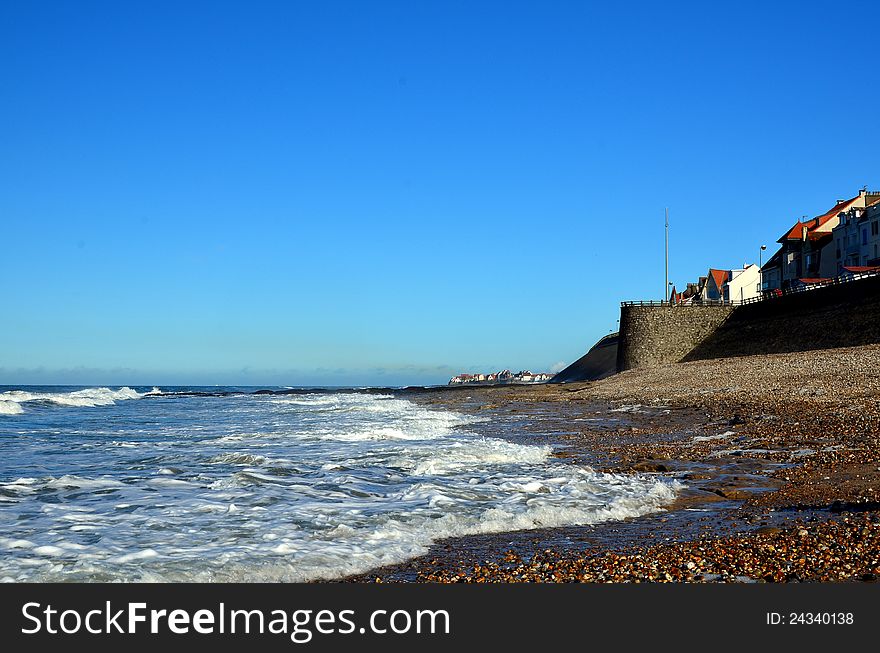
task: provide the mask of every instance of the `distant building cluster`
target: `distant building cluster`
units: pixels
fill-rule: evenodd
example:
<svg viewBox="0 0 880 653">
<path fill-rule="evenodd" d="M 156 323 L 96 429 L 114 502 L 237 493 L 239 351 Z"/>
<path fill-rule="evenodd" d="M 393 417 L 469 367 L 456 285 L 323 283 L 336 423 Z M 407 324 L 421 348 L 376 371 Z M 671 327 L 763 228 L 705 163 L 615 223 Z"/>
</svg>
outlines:
<svg viewBox="0 0 880 653">
<path fill-rule="evenodd" d="M 530 371 L 522 371 L 514 373 L 509 370 L 504 370 L 499 372 L 486 374 L 478 373 L 474 374 L 462 373 L 451 378 L 448 385 L 481 384 L 531 383 L 539 383 L 548 381 L 553 378 L 554 374 L 544 373 L 533 373 Z"/>
<path fill-rule="evenodd" d="M 847 200 L 838 200 L 830 210 L 809 220 L 799 220 L 778 239 L 781 248 L 762 266 L 747 264 L 740 269 L 726 270 L 710 268 L 706 276 L 701 276 L 696 283 L 689 283 L 681 293 L 673 285 L 669 299 L 672 304 L 715 302 L 735 303 L 766 296 L 800 290 L 836 280 L 846 280 L 866 274 L 880 274 L 880 192 L 862 189 L 857 196 Z"/>
</svg>

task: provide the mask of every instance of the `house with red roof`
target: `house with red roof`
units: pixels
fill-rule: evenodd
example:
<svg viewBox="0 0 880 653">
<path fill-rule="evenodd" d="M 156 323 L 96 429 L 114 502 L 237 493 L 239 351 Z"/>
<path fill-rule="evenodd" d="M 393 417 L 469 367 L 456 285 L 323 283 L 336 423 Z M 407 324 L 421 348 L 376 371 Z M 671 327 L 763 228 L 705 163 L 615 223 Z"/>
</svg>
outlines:
<svg viewBox="0 0 880 653">
<path fill-rule="evenodd" d="M 862 189 L 857 196 L 847 200 L 838 200 L 834 207 L 822 214 L 806 221 L 799 220 L 777 240 L 781 247 L 768 261 L 762 269 L 765 290 L 790 287 L 796 281 L 802 279 L 824 279 L 836 276 L 840 267 L 836 256 L 835 241 L 833 231 L 840 223 L 842 214 L 855 209 L 862 209 L 880 200 L 880 194 Z"/>
<path fill-rule="evenodd" d="M 704 289 L 704 294 L 703 299 L 712 300 L 720 300 L 724 299 L 724 285 L 730 280 L 730 271 L 714 269 L 710 268 L 708 272 L 707 279 Z"/>
<path fill-rule="evenodd" d="M 759 296 L 759 267 L 754 264 L 746 264 L 741 268 L 730 270 L 725 270 L 710 268 L 707 275 L 699 278 L 699 284 L 689 283 L 686 291 L 677 294 L 673 287 L 673 293 L 670 297 L 670 302 L 678 304 L 698 303 L 705 301 L 741 302 Z"/>
</svg>

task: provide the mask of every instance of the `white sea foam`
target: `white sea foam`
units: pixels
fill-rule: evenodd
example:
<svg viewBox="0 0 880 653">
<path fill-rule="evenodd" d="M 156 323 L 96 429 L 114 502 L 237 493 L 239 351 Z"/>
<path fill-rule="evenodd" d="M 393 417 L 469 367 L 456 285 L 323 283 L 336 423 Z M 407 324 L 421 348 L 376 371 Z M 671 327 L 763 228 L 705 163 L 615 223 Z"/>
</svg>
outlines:
<svg viewBox="0 0 880 653">
<path fill-rule="evenodd" d="M 31 549 L 35 546 L 31 541 L 23 539 L 0 538 L 0 546 L 10 549 Z"/>
<path fill-rule="evenodd" d="M 151 486 L 168 488 L 183 487 L 191 487 L 193 484 L 184 480 L 164 478 L 152 478 L 147 481 Z"/>
<path fill-rule="evenodd" d="M 377 426 L 372 428 L 354 432 L 334 431 L 324 433 L 319 436 L 322 439 L 333 440 L 343 442 L 352 442 L 382 440 L 421 440 L 432 435 L 420 429 L 416 429 L 404 430 L 400 428 Z M 434 436 L 438 435 L 435 431 Z"/>
<path fill-rule="evenodd" d="M 216 581 L 239 582 L 268 581 L 299 581 L 336 578 L 366 571 L 379 566 L 398 563 L 427 552 L 432 543 L 447 538 L 521 530 L 590 524 L 637 517 L 656 512 L 674 500 L 678 484 L 621 477 L 611 479 L 590 473 L 580 483 L 615 481 L 620 484 L 619 495 L 602 504 L 592 504 L 585 499 L 580 506 L 572 487 L 567 488 L 573 495 L 568 505 L 555 505 L 551 495 L 543 500 L 534 497 L 473 512 L 460 512 L 461 505 L 430 489 L 422 489 L 435 500 L 427 502 L 423 513 L 389 515 L 373 526 L 363 528 L 340 524 L 319 535 L 306 536 L 295 531 L 279 536 L 265 537 L 274 544 L 268 549 L 274 559 L 255 566 L 243 556 L 233 556 L 221 567 L 190 569 L 183 573 L 169 565 L 159 565 L 143 572 L 138 581 Z M 266 549 L 261 556 L 256 546 L 253 554 L 265 558 Z M 556 491 L 565 490 L 565 484 L 560 484 Z M 444 508 L 452 510 L 443 515 Z"/>
<path fill-rule="evenodd" d="M 516 464 L 538 464 L 544 461 L 550 456 L 552 449 L 548 446 L 532 446 L 520 445 L 493 438 L 480 438 L 465 443 L 457 442 L 447 443 L 437 448 L 420 452 L 427 455 L 423 458 L 411 452 L 396 461 L 396 465 L 409 470 L 417 476 L 428 475 L 444 475 L 466 470 L 478 471 L 495 465 Z"/>
<path fill-rule="evenodd" d="M 0 479 L 0 579 L 19 581 L 89 580 L 160 581 L 295 581 L 339 577 L 424 554 L 432 544 L 447 537 L 585 524 L 639 516 L 664 509 L 674 498 L 679 487 L 674 480 L 646 476 L 605 474 L 553 458 L 551 447 L 512 442 L 476 432 L 476 419 L 447 411 L 430 409 L 391 396 L 341 393 L 298 396 L 189 397 L 178 402 L 142 402 L 152 420 L 159 404 L 170 426 L 155 427 L 136 411 L 123 411 L 113 428 L 112 442 L 135 446 L 84 447 L 77 441 L 94 423 L 76 410 L 67 412 L 74 424 L 65 438 L 72 446 L 60 450 L 54 437 L 42 454 L 28 447 L 24 454 L 41 456 L 36 464 L 14 467 L 22 478 Z M 40 476 L 43 469 L 55 469 L 54 476 Z"/>
<path fill-rule="evenodd" d="M 221 464 L 244 465 L 259 465 L 267 461 L 266 457 L 258 455 L 235 452 L 223 454 L 211 458 L 209 462 Z"/>
<path fill-rule="evenodd" d="M 34 548 L 33 551 L 35 554 L 49 556 L 57 556 L 62 554 L 66 551 L 60 547 L 47 545 Z"/>
<path fill-rule="evenodd" d="M 3 395 L 0 395 L 0 415 L 15 415 L 23 413 L 23 410 L 19 403 L 14 401 L 8 400 L 3 398 Z"/>
<path fill-rule="evenodd" d="M 717 440 L 723 440 L 728 438 L 733 435 L 735 435 L 735 431 L 727 431 L 720 434 L 709 436 L 696 436 L 692 439 L 694 443 L 710 441 Z"/>
<path fill-rule="evenodd" d="M 74 475 L 65 475 L 61 477 L 50 479 L 43 484 L 43 487 L 54 489 L 68 489 L 91 490 L 113 488 L 117 488 L 123 485 L 120 481 L 106 478 L 102 479 L 85 478 Z"/>
<path fill-rule="evenodd" d="M 333 395 L 328 396 L 324 395 L 316 396 L 306 395 L 295 398 L 285 397 L 273 397 L 273 403 L 283 405 L 308 406 L 308 407 L 325 406 L 334 406 L 340 403 L 338 399 Z"/>
<path fill-rule="evenodd" d="M 610 409 L 609 413 L 610 412 L 641 412 L 642 406 L 641 404 L 636 404 L 628 405 L 624 404 L 616 408 Z"/>
<path fill-rule="evenodd" d="M 114 559 L 114 562 L 125 563 L 157 557 L 159 554 L 153 549 L 148 548 L 143 550 L 123 555 Z"/>
<path fill-rule="evenodd" d="M 21 414 L 23 410 L 20 404 L 32 402 L 49 404 L 68 407 L 90 407 L 114 405 L 117 401 L 135 399 L 146 396 L 128 387 L 123 387 L 117 390 L 103 387 L 66 392 L 33 392 L 18 390 L 8 391 L 0 394 L 0 414 Z"/>
</svg>

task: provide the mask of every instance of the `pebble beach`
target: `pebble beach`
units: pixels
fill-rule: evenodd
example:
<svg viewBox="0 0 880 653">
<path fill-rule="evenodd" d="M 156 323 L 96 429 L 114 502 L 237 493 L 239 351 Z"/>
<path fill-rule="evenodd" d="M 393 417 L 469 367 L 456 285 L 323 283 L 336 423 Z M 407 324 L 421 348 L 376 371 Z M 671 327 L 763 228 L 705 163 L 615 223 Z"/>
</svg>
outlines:
<svg viewBox="0 0 880 653">
<path fill-rule="evenodd" d="M 880 345 L 678 363 L 645 370 L 631 370 L 597 382 L 557 385 L 473 387 L 413 391 L 410 398 L 423 404 L 484 416 L 490 421 L 506 424 L 508 436 L 523 442 L 552 444 L 558 458 L 609 473 L 653 475 L 674 478 L 683 485 L 677 503 L 659 515 L 581 528 L 553 529 L 449 540 L 436 544 L 429 553 L 402 565 L 384 568 L 348 580 L 367 582 L 784 582 L 835 581 L 872 582 L 880 576 L 880 377 L 876 374 Z"/>
</svg>

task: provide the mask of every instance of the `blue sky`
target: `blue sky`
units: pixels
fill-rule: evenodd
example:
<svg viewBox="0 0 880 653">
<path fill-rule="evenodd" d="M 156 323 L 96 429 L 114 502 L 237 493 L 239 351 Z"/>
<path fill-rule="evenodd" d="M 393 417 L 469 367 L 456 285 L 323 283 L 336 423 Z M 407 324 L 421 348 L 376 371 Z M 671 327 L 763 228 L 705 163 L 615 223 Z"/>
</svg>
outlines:
<svg viewBox="0 0 880 653">
<path fill-rule="evenodd" d="M 659 298 L 663 288 L 663 210 L 671 208 L 670 278 L 681 285 L 713 267 L 732 267 L 755 261 L 760 243 L 769 247 L 799 216 L 818 214 L 878 180 L 876 4 L 495 2 L 4 2 L 0 6 L 0 346 L 0 383 L 129 383 L 378 384 L 443 383 L 454 372 L 505 368 L 544 370 L 573 360 L 616 325 L 620 299 Z"/>
</svg>

